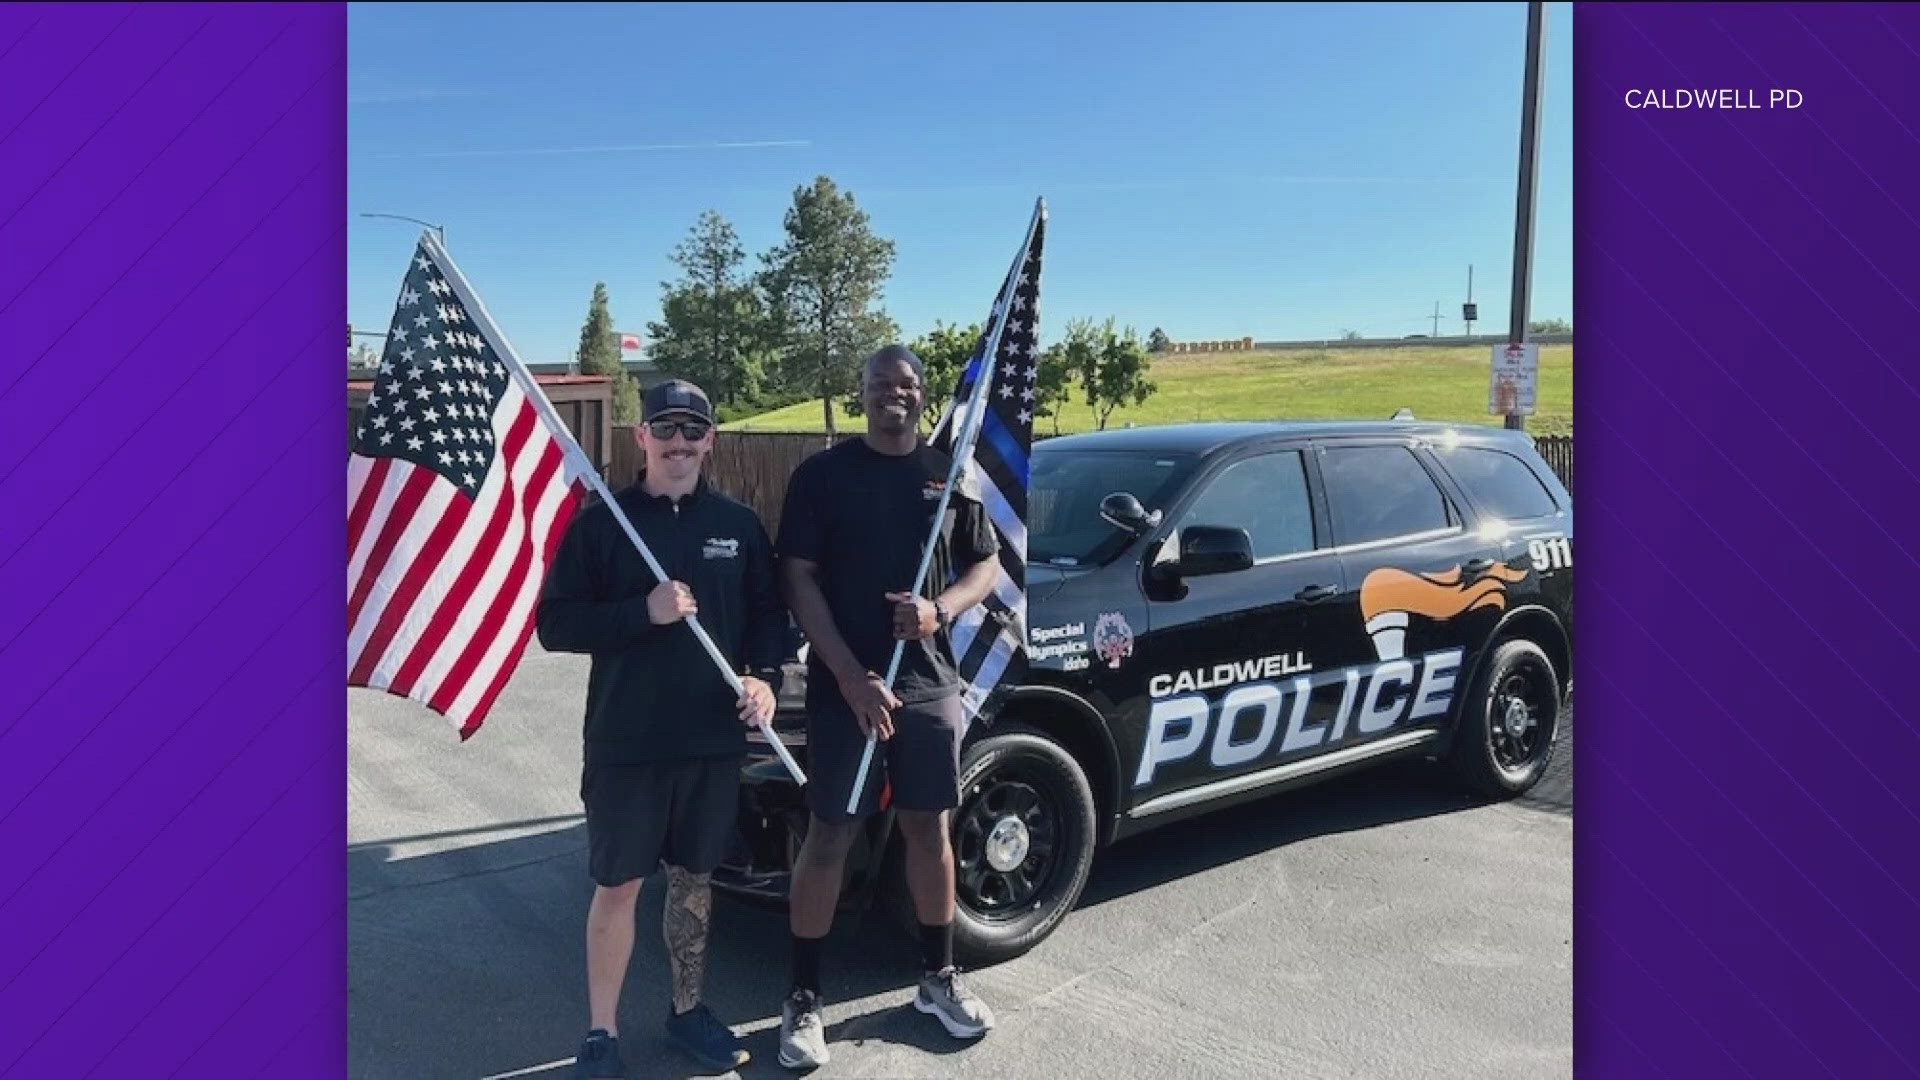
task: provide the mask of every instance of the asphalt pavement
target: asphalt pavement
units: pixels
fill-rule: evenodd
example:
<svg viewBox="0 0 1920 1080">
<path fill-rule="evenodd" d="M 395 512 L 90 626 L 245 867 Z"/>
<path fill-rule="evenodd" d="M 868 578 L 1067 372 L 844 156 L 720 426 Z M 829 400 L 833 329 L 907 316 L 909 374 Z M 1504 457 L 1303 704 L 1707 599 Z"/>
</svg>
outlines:
<svg viewBox="0 0 1920 1080">
<path fill-rule="evenodd" d="M 998 1028 L 977 1043 L 960 1043 L 910 1006 L 917 970 L 915 943 L 881 912 L 836 924 L 824 965 L 831 1061 L 816 1077 L 1060 1077 L 1547 1078 L 1572 1074 L 1571 716 L 1552 772 L 1528 798 L 1500 804 L 1465 798 L 1413 767 L 1378 770 L 1190 820 L 1122 843 L 1098 855 L 1081 905 L 1039 949 L 969 976 L 998 1017 Z M 464 745 L 441 718 L 412 703 L 364 689 L 349 691 L 349 1027 L 351 1075 L 362 1080 L 565 1078 L 586 1024 L 583 923 L 591 891 L 577 791 L 586 658 L 542 652 L 534 643 L 485 728 Z M 754 1059 L 734 1076 L 792 1076 L 775 1062 L 779 1005 L 790 966 L 784 913 L 720 899 L 716 902 L 706 1001 L 745 1038 Z M 647 882 L 620 1025 L 631 1077 L 709 1076 L 663 1041 L 667 972 L 659 931 L 661 882 Z"/>
</svg>

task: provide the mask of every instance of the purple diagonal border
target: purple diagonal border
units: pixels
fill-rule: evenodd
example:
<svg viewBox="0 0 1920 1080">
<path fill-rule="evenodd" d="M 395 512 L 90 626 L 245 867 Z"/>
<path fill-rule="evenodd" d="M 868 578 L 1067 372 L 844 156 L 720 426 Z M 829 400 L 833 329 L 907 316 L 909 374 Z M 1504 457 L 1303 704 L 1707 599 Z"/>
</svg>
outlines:
<svg viewBox="0 0 1920 1080">
<path fill-rule="evenodd" d="M 1579 435 L 1583 620 L 1575 663 L 1582 708 L 1576 865 L 1575 1059 L 1580 1076 L 1910 1076 L 1920 1065 L 1920 831 L 1915 824 L 1920 711 L 1910 704 L 1920 653 L 1908 615 L 1919 610 L 1920 453 L 1913 450 L 1920 381 L 1920 260 L 1920 11 L 1896 5 L 1705 5 L 1578 5 L 1573 16 Z M 1626 91 L 1684 88 L 1799 89 L 1800 110 L 1630 110 Z"/>
<path fill-rule="evenodd" d="M 0 6 L 0 297 L 11 298 L 0 312 L 0 450 L 0 642 L 0 794 L 13 809 L 0 823 L 7 896 L 0 946 L 0 1076 L 344 1076 L 346 1063 L 343 602 L 344 530 L 345 417 L 326 424 L 321 404 L 339 402 L 344 291 L 346 12 L 344 5 L 152 5 Z"/>
</svg>

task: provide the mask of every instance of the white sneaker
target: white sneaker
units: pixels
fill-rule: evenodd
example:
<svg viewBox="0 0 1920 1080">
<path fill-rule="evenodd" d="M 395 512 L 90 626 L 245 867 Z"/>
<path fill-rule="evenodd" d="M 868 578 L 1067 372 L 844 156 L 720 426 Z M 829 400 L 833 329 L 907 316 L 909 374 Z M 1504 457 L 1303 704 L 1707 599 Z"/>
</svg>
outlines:
<svg viewBox="0 0 1920 1080">
<path fill-rule="evenodd" d="M 913 1006 L 919 1011 L 935 1016 L 952 1036 L 967 1039 L 982 1036 L 994 1026 L 994 1017 L 987 1005 L 963 983 L 956 968 L 949 967 L 921 979 Z"/>
<path fill-rule="evenodd" d="M 778 1059 L 781 1065 L 791 1069 L 812 1069 L 826 1064 L 830 1059 L 824 1033 L 824 1026 L 819 995 L 804 989 L 795 989 L 783 1005 Z"/>
</svg>

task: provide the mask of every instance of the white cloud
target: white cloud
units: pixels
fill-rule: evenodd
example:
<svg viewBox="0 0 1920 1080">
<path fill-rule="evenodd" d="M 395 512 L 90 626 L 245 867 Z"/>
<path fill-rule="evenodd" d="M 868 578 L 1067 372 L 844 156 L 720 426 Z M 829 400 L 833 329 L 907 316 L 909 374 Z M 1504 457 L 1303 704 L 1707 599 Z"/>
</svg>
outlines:
<svg viewBox="0 0 1920 1080">
<path fill-rule="evenodd" d="M 489 149 L 392 153 L 367 155 L 376 158 L 436 158 L 457 157 L 567 155 L 673 150 L 738 149 L 812 146 L 811 140 L 768 140 L 689 143 L 670 143 L 549 148 Z"/>
<path fill-rule="evenodd" d="M 349 90 L 348 105 L 364 105 L 427 102 L 463 98 L 480 95 L 483 91 L 460 89 L 413 88 L 409 89 L 385 89 Z"/>
</svg>

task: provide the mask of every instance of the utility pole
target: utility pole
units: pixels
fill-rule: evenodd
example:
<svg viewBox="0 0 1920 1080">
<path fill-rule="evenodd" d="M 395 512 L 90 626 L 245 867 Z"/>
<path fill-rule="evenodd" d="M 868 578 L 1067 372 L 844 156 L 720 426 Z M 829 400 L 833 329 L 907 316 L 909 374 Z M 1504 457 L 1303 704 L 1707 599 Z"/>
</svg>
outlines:
<svg viewBox="0 0 1920 1080">
<path fill-rule="evenodd" d="M 1463 306 L 1463 317 L 1466 335 L 1470 342 L 1473 332 L 1473 324 L 1477 318 L 1477 307 L 1474 303 L 1472 295 L 1473 285 L 1473 265 L 1469 264 L 1468 271 L 1466 300 Z"/>
<path fill-rule="evenodd" d="M 1540 0 L 1528 3 L 1527 46 L 1518 174 L 1509 342 L 1518 344 L 1527 341 L 1533 237 L 1538 171 L 1539 123 L 1543 106 L 1541 82 L 1544 65 L 1546 22 L 1545 4 Z M 1524 416 L 1509 412 L 1504 427 L 1524 431 Z"/>
<path fill-rule="evenodd" d="M 1441 301 L 1436 300 L 1434 307 L 1434 312 L 1432 316 L 1433 324 L 1432 337 L 1438 338 L 1438 325 L 1441 318 Z"/>
</svg>

